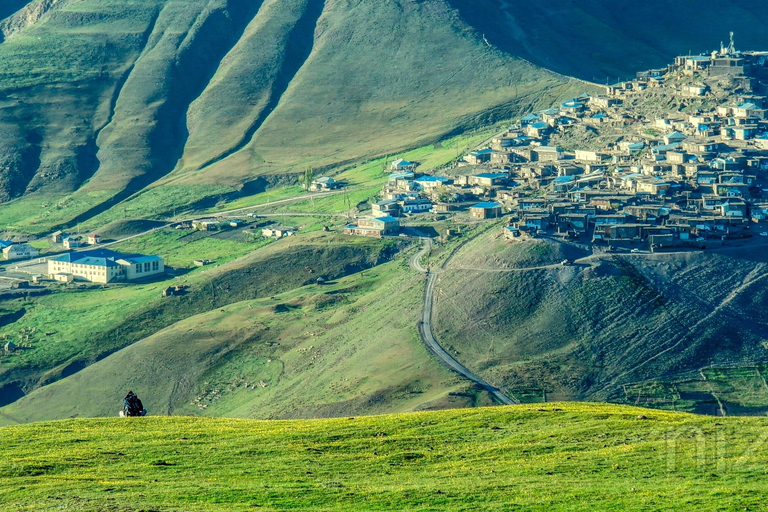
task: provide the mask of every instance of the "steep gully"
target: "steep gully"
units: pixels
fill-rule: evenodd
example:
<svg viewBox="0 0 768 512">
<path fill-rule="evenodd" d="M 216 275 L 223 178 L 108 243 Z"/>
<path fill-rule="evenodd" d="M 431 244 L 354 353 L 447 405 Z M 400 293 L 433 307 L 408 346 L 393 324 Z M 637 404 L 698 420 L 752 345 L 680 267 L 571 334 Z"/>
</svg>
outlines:
<svg viewBox="0 0 768 512">
<path fill-rule="evenodd" d="M 296 75 L 309 57 L 314 46 L 314 36 L 317 24 L 325 8 L 325 0 L 308 0 L 305 10 L 294 26 L 290 34 L 285 47 L 285 52 L 280 69 L 273 83 L 267 103 L 240 140 L 233 146 L 219 155 L 207 161 L 200 166 L 201 170 L 225 159 L 241 150 L 249 143 L 277 106 Z"/>
<path fill-rule="evenodd" d="M 121 192 L 78 216 L 59 228 L 71 226 L 104 212 L 172 171 L 180 160 L 187 140 L 186 117 L 191 103 L 200 95 L 210 82 L 224 57 L 229 53 L 258 12 L 263 0 L 251 2 L 229 2 L 227 9 L 217 8 L 205 13 L 190 30 L 170 72 L 167 100 L 156 112 L 157 123 L 147 135 L 152 168 L 150 172 L 134 177 Z M 95 156 L 99 149 L 95 137 L 115 120 L 114 113 L 125 86 L 137 65 L 147 51 L 146 47 L 155 30 L 160 11 L 153 18 L 144 36 L 144 50 L 124 75 L 119 79 L 110 102 L 109 121 L 94 134 L 86 160 L 94 165 L 87 174 L 93 175 L 98 169 L 99 163 Z"/>
</svg>

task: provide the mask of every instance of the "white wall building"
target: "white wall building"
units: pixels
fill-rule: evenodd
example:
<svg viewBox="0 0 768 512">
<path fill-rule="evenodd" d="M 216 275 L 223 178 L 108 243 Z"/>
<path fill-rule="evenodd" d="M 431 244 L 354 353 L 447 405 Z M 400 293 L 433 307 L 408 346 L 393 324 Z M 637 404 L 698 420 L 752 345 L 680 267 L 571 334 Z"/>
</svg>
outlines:
<svg viewBox="0 0 768 512">
<path fill-rule="evenodd" d="M 127 255 L 104 249 L 91 251 L 73 252 L 48 259 L 48 273 L 51 278 L 60 281 L 65 281 L 65 277 L 72 276 L 70 280 L 82 280 L 99 283 L 107 283 L 117 281 L 132 281 L 146 278 L 165 273 L 164 259 L 158 256 Z"/>
</svg>

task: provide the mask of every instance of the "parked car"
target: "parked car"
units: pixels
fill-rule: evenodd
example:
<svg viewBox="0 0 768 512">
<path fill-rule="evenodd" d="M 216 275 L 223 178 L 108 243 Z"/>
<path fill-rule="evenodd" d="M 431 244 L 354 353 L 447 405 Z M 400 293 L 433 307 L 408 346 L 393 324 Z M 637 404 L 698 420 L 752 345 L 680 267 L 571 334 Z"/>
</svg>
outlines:
<svg viewBox="0 0 768 512">
<path fill-rule="evenodd" d="M 768 236 L 768 232 L 761 232 L 760 235 L 761 236 L 765 237 Z"/>
<path fill-rule="evenodd" d="M 640 249 L 636 248 L 634 248 L 629 252 L 634 253 L 639 253 L 640 251 Z"/>
</svg>

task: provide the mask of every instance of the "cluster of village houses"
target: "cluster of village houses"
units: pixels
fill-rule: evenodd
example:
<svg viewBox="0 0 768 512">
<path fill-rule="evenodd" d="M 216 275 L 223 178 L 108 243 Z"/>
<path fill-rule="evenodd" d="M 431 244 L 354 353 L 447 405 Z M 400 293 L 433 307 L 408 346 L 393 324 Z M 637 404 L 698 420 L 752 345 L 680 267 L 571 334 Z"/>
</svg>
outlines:
<svg viewBox="0 0 768 512">
<path fill-rule="evenodd" d="M 382 192 L 382 200 L 372 205 L 371 214 L 346 229 L 346 233 L 370 236 L 383 236 L 397 233 L 400 218 L 427 211 L 438 213 L 469 209 L 472 219 L 492 218 L 509 213 L 509 224 L 503 231 L 510 240 L 524 240 L 547 232 L 617 246 L 633 246 L 653 250 L 678 246 L 703 246 L 708 242 L 750 236 L 750 224 L 768 218 L 768 203 L 762 186 L 768 166 L 768 126 L 766 97 L 761 94 L 768 83 L 768 52 L 737 52 L 732 44 L 710 55 L 682 56 L 667 68 L 639 73 L 634 80 L 606 88 L 605 95 L 591 96 L 586 94 L 563 102 L 560 106 L 524 116 L 520 122 L 492 140 L 490 146 L 471 152 L 460 162 L 469 172 L 451 177 L 416 173 L 417 163 L 398 160 L 391 165 L 393 173 Z M 676 98 L 707 98 L 713 88 L 728 92 L 726 102 L 706 111 L 700 109 L 684 114 L 677 111 L 652 119 L 628 115 L 622 103 L 655 90 Z M 580 124 L 595 133 L 608 129 L 621 135 L 600 149 L 590 148 L 564 150 L 550 140 Z"/>
<path fill-rule="evenodd" d="M 680 56 L 666 68 L 638 73 L 636 79 L 606 88 L 604 95 L 583 95 L 564 102 L 558 107 L 527 115 L 485 147 L 465 155 L 449 177 L 418 172 L 418 164 L 401 159 L 391 163 L 391 176 L 369 214 L 344 229 L 345 233 L 373 237 L 394 236 L 400 231 L 401 218 L 428 212 L 443 214 L 468 211 L 470 219 L 481 220 L 509 216 L 503 233 L 511 240 L 524 240 L 547 233 L 614 246 L 641 247 L 653 250 L 681 246 L 700 246 L 732 238 L 751 236 L 750 225 L 768 220 L 768 188 L 762 188 L 768 167 L 768 102 L 763 94 L 768 86 L 768 52 L 737 52 L 732 42 L 709 55 Z M 160 256 L 126 255 L 104 249 L 64 253 L 47 259 L 49 277 L 59 281 L 83 280 L 100 283 L 141 279 L 165 272 L 164 262 Z M 629 112 L 623 105 L 655 90 L 676 98 L 709 98 L 714 90 L 727 93 L 717 106 L 683 113 L 680 109 L 651 119 Z M 621 134 L 601 148 L 587 147 L 565 151 L 551 141 L 577 126 L 587 127 L 595 133 L 603 131 Z M 0 240 L 4 260 L 18 260 L 38 257 L 39 251 L 28 244 Z M 102 238 L 95 234 L 84 237 L 53 233 L 50 239 L 66 249 L 100 245 Z M 329 177 L 320 177 L 307 186 L 312 191 L 331 191 L 345 185 Z M 221 229 L 223 220 L 212 218 L 177 225 L 206 231 Z M 273 225 L 262 228 L 261 236 L 279 238 L 295 234 L 296 228 Z M 232 228 L 246 223 L 239 219 L 225 221 Z"/>
</svg>

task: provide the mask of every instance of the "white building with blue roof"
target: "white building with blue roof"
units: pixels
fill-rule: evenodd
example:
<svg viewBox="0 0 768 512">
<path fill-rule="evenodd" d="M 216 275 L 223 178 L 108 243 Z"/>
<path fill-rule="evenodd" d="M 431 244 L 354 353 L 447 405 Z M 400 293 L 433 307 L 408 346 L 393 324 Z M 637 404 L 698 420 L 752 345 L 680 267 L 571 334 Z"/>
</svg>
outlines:
<svg viewBox="0 0 768 512">
<path fill-rule="evenodd" d="M 99 283 L 107 283 L 119 281 L 133 281 L 143 279 L 162 274 L 165 272 L 163 257 L 151 255 L 147 256 L 138 254 L 128 255 L 105 249 L 89 251 L 71 252 L 48 259 L 48 273 L 51 278 L 60 281 L 78 280 Z"/>
</svg>

